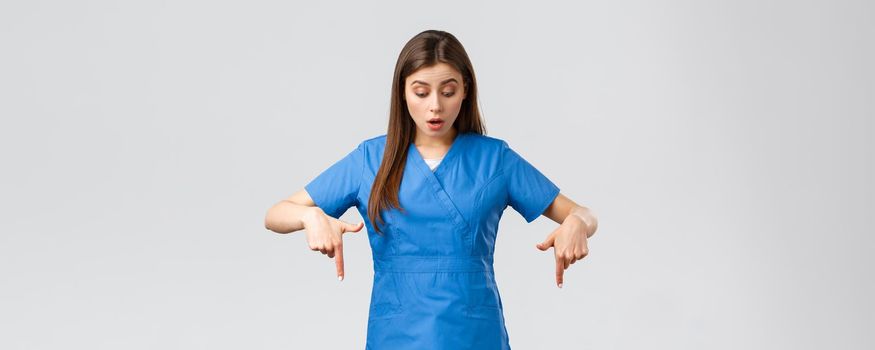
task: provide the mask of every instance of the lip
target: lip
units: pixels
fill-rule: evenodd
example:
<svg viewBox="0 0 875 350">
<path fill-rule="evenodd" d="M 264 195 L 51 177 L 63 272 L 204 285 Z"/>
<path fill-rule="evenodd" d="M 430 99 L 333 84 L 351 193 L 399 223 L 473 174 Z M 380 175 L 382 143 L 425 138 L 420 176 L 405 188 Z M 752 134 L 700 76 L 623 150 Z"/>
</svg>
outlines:
<svg viewBox="0 0 875 350">
<path fill-rule="evenodd" d="M 431 120 L 430 118 L 426 124 L 429 129 L 433 131 L 437 131 L 442 129 L 443 128 L 445 124 L 444 120 L 443 120 L 439 118 L 432 118 Z M 437 123 L 432 123 L 432 121 L 434 121 Z"/>
</svg>

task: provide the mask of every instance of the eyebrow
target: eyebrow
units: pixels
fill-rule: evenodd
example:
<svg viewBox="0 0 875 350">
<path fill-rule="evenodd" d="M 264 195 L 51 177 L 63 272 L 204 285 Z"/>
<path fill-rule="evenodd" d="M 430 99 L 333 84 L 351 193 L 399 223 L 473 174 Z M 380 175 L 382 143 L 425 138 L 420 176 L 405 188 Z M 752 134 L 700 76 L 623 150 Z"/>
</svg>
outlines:
<svg viewBox="0 0 875 350">
<path fill-rule="evenodd" d="M 441 82 L 440 85 L 443 85 L 449 82 L 454 82 L 458 83 L 458 81 L 454 78 L 450 78 Z M 416 80 L 412 82 L 411 85 L 418 84 L 416 83 L 422 84 L 428 86 L 429 84 L 419 80 Z"/>
</svg>

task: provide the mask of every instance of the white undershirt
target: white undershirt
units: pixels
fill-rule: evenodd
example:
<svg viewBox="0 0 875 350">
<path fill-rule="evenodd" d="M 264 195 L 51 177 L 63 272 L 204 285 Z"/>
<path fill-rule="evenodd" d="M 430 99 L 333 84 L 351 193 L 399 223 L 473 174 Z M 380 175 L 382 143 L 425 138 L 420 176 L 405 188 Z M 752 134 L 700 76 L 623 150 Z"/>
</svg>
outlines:
<svg viewBox="0 0 875 350">
<path fill-rule="evenodd" d="M 428 165 L 431 170 L 434 171 L 443 158 L 442 156 L 441 158 L 431 159 L 424 159 L 424 160 Z"/>
</svg>

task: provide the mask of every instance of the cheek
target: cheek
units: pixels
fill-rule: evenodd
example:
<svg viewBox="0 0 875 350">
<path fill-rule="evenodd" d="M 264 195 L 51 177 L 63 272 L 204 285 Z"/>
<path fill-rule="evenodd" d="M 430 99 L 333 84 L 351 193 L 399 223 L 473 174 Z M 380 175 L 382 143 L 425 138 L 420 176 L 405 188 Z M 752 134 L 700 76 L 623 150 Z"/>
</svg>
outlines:
<svg viewBox="0 0 875 350">
<path fill-rule="evenodd" d="M 408 100 L 408 106 L 412 108 L 413 109 L 417 109 L 421 108 L 424 104 L 423 100 L 418 97 L 414 97 L 414 98 Z"/>
<path fill-rule="evenodd" d="M 455 110 L 459 110 L 464 101 L 460 96 L 459 98 L 457 98 L 452 101 L 452 105 Z"/>
<path fill-rule="evenodd" d="M 425 108 L 423 103 L 415 99 L 411 100 L 412 99 L 407 99 L 406 102 L 407 107 L 411 115 L 416 119 L 420 119 L 420 115 L 422 115 L 423 111 L 424 107 Z"/>
</svg>

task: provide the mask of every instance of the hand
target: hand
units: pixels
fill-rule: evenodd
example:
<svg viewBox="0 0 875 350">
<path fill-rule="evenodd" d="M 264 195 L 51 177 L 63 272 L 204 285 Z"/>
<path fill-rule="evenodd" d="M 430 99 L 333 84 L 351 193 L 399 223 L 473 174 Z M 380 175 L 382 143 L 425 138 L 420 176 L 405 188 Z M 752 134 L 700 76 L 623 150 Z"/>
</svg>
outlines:
<svg viewBox="0 0 875 350">
<path fill-rule="evenodd" d="M 576 215 L 569 215 L 559 227 L 549 234 L 543 242 L 536 245 L 539 250 L 544 251 L 553 246 L 556 263 L 556 281 L 559 288 L 563 286 L 563 279 L 564 271 L 572 264 L 588 255 L 587 237 L 590 229 L 588 224 L 580 217 Z"/>
<path fill-rule="evenodd" d="M 338 279 L 342 281 L 344 276 L 343 247 L 342 234 L 350 232 L 357 232 L 361 230 L 364 225 L 363 221 L 356 224 L 351 224 L 329 216 L 318 207 L 314 207 L 309 214 L 304 216 L 302 220 L 310 249 L 314 251 L 319 251 L 331 258 L 335 257 Z"/>
</svg>

